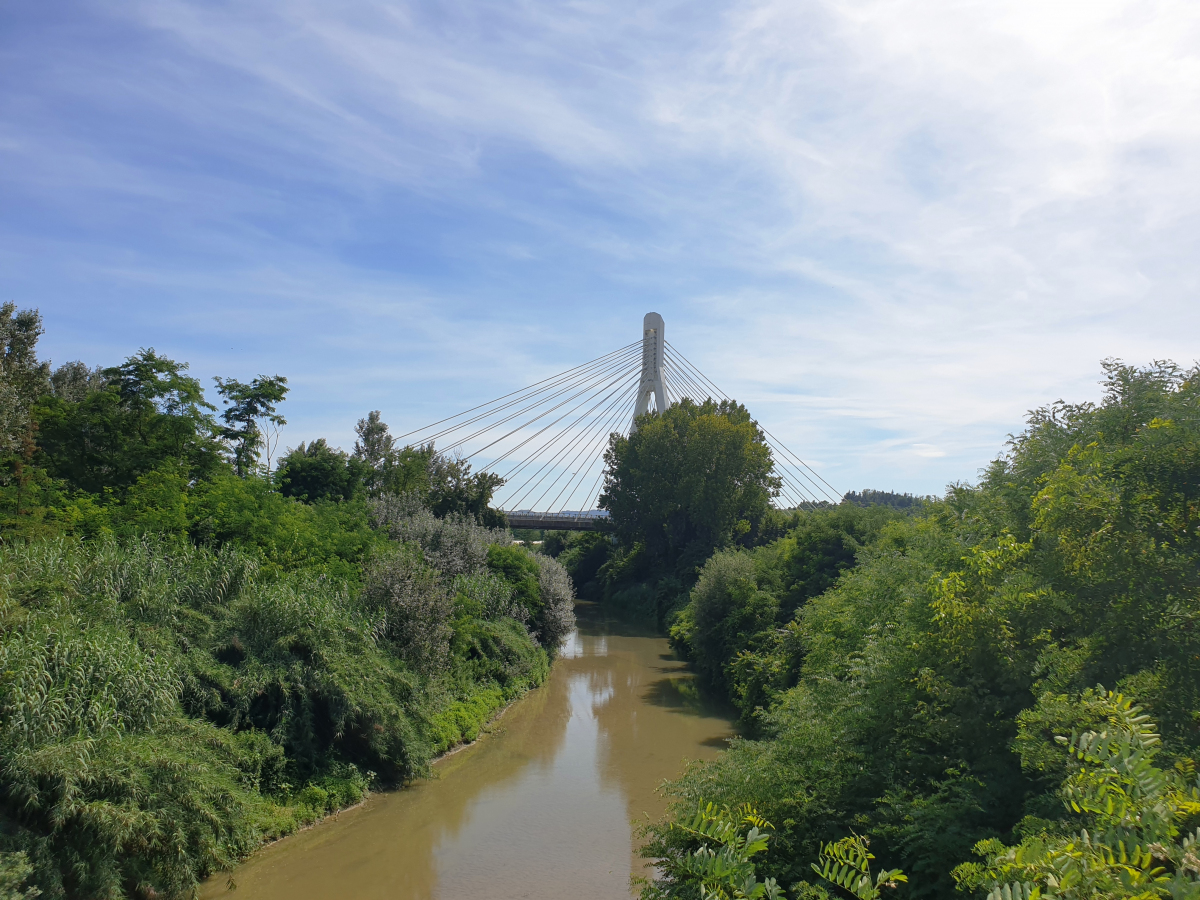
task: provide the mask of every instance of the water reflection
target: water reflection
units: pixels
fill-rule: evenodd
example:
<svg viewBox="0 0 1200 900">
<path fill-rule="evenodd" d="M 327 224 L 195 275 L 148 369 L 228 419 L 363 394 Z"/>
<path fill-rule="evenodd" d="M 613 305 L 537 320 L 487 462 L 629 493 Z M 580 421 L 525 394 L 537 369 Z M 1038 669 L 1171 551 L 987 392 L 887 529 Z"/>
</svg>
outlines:
<svg viewBox="0 0 1200 900">
<path fill-rule="evenodd" d="M 713 758 L 730 732 L 729 716 L 707 704 L 695 690 L 691 675 L 667 651 L 666 642 L 639 625 L 607 620 L 598 608 L 581 603 L 579 630 L 569 638 L 547 684 L 512 707 L 489 737 L 437 764 L 437 777 L 400 792 L 375 797 L 364 807 L 266 849 L 236 872 L 237 898 L 310 900 L 345 895 L 367 898 L 556 898 L 566 895 L 625 900 L 630 872 L 638 867 L 630 821 L 662 814 L 664 803 L 654 789 L 678 773 L 685 758 Z M 224 882 L 212 882 L 202 894 L 212 899 L 224 893 Z"/>
</svg>

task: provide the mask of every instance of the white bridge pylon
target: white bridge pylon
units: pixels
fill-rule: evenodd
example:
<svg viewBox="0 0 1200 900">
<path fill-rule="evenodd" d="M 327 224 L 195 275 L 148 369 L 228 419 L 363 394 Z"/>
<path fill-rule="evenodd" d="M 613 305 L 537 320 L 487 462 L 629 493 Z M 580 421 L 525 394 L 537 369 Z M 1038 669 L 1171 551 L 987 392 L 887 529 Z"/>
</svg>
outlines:
<svg viewBox="0 0 1200 900">
<path fill-rule="evenodd" d="M 668 408 L 664 383 L 665 349 L 665 329 L 663 317 L 654 311 L 645 315 L 643 325 L 642 356 L 642 368 L 635 407 L 629 429 L 630 433 L 636 430 L 636 419 L 648 411 L 651 397 L 655 399 L 657 411 L 662 412 Z"/>
<path fill-rule="evenodd" d="M 508 512 L 515 527 L 522 520 L 560 523 L 553 527 L 595 527 L 595 520 L 607 514 L 596 509 L 604 470 L 604 453 L 613 435 L 633 434 L 638 418 L 652 410 L 660 414 L 686 396 L 700 404 L 710 398 L 718 401 L 731 399 L 666 341 L 663 317 L 653 311 L 644 316 L 641 339 L 574 368 L 400 436 L 398 440 L 410 445 L 433 445 L 441 453 L 469 460 L 476 472 L 491 472 L 503 479 L 493 498 L 493 505 Z M 840 495 L 813 469 L 758 424 L 771 450 L 782 487 L 775 505 L 790 508 L 840 501 Z"/>
</svg>

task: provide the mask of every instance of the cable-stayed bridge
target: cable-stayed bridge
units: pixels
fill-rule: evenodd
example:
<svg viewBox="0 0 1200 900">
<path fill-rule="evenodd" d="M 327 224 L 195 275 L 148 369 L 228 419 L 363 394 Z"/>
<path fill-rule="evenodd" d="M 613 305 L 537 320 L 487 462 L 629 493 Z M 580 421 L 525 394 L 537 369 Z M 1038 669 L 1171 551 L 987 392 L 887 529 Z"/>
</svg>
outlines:
<svg viewBox="0 0 1200 900">
<path fill-rule="evenodd" d="M 504 479 L 492 502 L 506 513 L 513 527 L 576 530 L 600 529 L 606 525 L 607 512 L 595 508 L 603 480 L 603 454 L 612 433 L 627 434 L 635 427 L 637 417 L 651 410 L 661 411 L 687 397 L 695 401 L 731 399 L 665 339 L 664 321 L 656 312 L 645 315 L 641 339 L 576 367 L 399 437 L 406 444 L 433 444 L 440 452 L 469 459 L 477 471 L 491 472 Z M 785 508 L 809 507 L 822 502 L 839 502 L 841 496 L 811 467 L 759 423 L 782 483 L 775 505 Z"/>
</svg>

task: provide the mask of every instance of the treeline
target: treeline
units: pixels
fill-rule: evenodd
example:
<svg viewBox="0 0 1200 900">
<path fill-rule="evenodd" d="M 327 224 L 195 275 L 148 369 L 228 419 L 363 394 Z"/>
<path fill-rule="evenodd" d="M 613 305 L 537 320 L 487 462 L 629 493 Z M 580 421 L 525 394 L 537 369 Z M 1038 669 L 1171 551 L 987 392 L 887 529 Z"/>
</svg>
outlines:
<svg viewBox="0 0 1200 900">
<path fill-rule="evenodd" d="M 0 868 L 2 896 L 86 897 L 181 896 L 209 873 L 228 868 L 263 842 L 361 799 L 373 783 L 395 784 L 423 773 L 435 754 L 476 735 L 496 709 L 545 678 L 552 654 L 573 623 L 571 580 L 556 561 L 514 545 L 500 515 L 487 506 L 497 482 L 425 447 L 398 447 L 375 412 L 358 423 L 359 442 L 350 454 L 318 441 L 288 451 L 271 470 L 287 379 L 217 380 L 219 413 L 183 365 L 144 349 L 120 365 L 96 370 L 77 362 L 54 367 L 36 357 L 41 318 L 7 304 L 0 311 Z"/>
<path fill-rule="evenodd" d="M 761 439 L 745 411 L 735 405 L 685 404 L 611 444 L 606 499 L 616 524 L 618 545 L 586 534 L 563 539 L 559 557 L 591 593 L 656 614 L 707 682 L 739 706 L 747 734 L 716 762 L 693 767 L 669 789 L 677 799 L 674 821 L 651 827 L 647 852 L 662 872 L 644 897 L 691 897 L 721 889 L 811 897 L 849 892 L 864 898 L 894 889 L 895 897 L 1188 897 L 1200 895 L 1193 840 L 1200 822 L 1200 790 L 1194 760 L 1200 748 L 1200 372 L 1160 362 L 1142 369 L 1108 362 L 1100 404 L 1057 404 L 1038 410 L 976 485 L 951 484 L 944 498 L 899 503 L 891 493 L 862 491 L 837 507 L 783 515 L 762 502 L 772 486 Z M 688 477 L 697 461 L 738 489 L 709 497 L 711 482 Z M 907 874 L 881 885 L 859 879 L 861 866 Z M 1152 723 L 1111 689 L 1138 699 L 1161 728 L 1161 744 Z M 764 838 L 748 853 L 747 828 Z"/>
</svg>

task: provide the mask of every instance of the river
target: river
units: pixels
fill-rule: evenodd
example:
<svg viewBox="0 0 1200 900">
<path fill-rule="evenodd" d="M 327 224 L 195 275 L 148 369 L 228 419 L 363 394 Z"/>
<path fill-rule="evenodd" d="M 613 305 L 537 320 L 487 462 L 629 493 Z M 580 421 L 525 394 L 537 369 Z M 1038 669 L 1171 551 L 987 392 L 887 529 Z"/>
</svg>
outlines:
<svg viewBox="0 0 1200 900">
<path fill-rule="evenodd" d="M 360 900 L 432 900 L 587 897 L 591 900 L 629 900 L 631 874 L 644 874 L 633 822 L 662 816 L 667 802 L 655 789 L 680 772 L 685 759 L 713 759 L 733 732 L 730 714 L 699 697 L 693 675 L 671 653 L 666 641 L 650 630 L 607 615 L 602 607 L 582 602 L 577 606 L 578 628 L 567 640 L 546 684 L 517 701 L 480 741 L 435 763 L 434 776 L 402 790 L 374 795 L 366 804 L 265 848 L 233 872 L 237 891 L 227 894 L 225 877 L 210 879 L 201 894 L 208 900 L 322 900 L 347 896 Z"/>
</svg>

